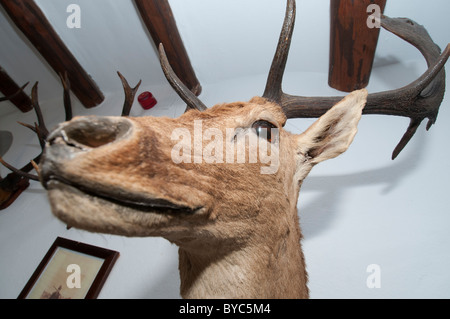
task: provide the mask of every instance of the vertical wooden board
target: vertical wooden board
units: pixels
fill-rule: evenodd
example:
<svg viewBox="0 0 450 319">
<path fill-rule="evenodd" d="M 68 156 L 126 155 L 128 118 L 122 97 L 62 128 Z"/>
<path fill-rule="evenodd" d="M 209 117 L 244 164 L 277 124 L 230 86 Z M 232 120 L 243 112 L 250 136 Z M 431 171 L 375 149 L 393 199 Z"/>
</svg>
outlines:
<svg viewBox="0 0 450 319">
<path fill-rule="evenodd" d="M 330 0 L 330 50 L 329 73 L 329 85 L 334 88 L 343 91 L 348 92 L 366 87 L 368 84 L 371 72 L 379 35 L 380 27 L 370 27 L 367 22 L 370 14 L 367 9 L 369 5 L 378 5 L 382 14 L 386 4 L 386 0 Z"/>
</svg>

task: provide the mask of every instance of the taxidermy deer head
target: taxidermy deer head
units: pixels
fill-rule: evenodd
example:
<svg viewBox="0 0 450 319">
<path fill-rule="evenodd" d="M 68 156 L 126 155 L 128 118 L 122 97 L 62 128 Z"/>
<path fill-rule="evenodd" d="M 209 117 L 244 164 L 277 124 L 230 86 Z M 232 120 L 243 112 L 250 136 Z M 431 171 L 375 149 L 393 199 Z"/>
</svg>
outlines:
<svg viewBox="0 0 450 319">
<path fill-rule="evenodd" d="M 345 97 L 320 97 L 312 98 L 287 95 L 281 91 L 281 84 L 290 44 L 295 16 L 295 2 L 289 0 L 282 32 L 263 96 L 244 102 L 221 104 L 208 108 L 176 77 L 167 61 L 162 44 L 159 49 L 163 69 L 170 83 L 188 105 L 186 112 L 178 118 L 154 117 L 78 117 L 61 124 L 46 137 L 45 150 L 38 169 L 40 181 L 47 190 L 53 213 L 68 225 L 90 231 L 132 236 L 160 236 L 179 246 L 180 292 L 184 298 L 308 298 L 307 277 L 301 245 L 301 233 L 297 211 L 298 194 L 303 181 L 313 167 L 322 161 L 333 158 L 346 151 L 354 138 L 361 114 L 385 114 L 411 117 L 411 125 L 394 153 L 394 158 L 412 136 L 422 120 L 428 117 L 433 124 L 443 95 L 445 74 L 441 70 L 449 55 L 449 46 L 442 55 L 426 34 L 410 31 L 422 27 L 400 20 L 383 18 L 383 26 L 416 45 L 425 55 L 430 68 L 419 79 L 402 89 L 368 95 L 365 89 L 353 92 Z M 296 117 L 321 117 L 301 135 L 294 135 L 283 129 L 286 119 Z M 137 87 L 131 90 L 122 77 L 127 98 L 124 108 L 129 110 Z"/>
</svg>

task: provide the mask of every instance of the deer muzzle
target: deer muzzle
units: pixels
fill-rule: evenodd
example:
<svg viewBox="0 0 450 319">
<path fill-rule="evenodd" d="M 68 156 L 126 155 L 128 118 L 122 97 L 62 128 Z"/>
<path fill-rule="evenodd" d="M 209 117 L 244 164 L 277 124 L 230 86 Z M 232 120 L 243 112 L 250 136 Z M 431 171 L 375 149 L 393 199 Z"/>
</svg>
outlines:
<svg viewBox="0 0 450 319">
<path fill-rule="evenodd" d="M 164 210 L 192 212 L 190 208 L 177 204 L 153 194 L 139 193 L 120 186 L 120 182 L 112 180 L 100 181 L 92 176 L 100 169 L 105 172 L 109 171 L 107 167 L 103 168 L 98 163 L 97 168 L 84 164 L 93 159 L 100 158 L 112 152 L 116 152 L 128 144 L 133 139 L 134 123 L 129 119 L 121 117 L 78 117 L 69 122 L 63 123 L 50 134 L 47 141 L 43 158 L 40 164 L 40 178 L 43 185 L 49 191 L 56 188 L 60 189 L 70 187 L 82 192 L 89 196 L 104 199 L 119 205 L 137 209 L 143 212 L 147 211 Z"/>
<path fill-rule="evenodd" d="M 44 153 L 40 165 L 40 177 L 42 185 L 47 188 L 47 182 L 52 179 L 66 180 L 74 183 L 79 177 L 68 177 L 66 171 L 67 169 L 76 158 L 92 151 L 93 150 L 125 138 L 130 132 L 132 128 L 131 122 L 127 119 L 110 117 L 79 117 L 61 124 L 48 136 Z M 80 172 L 80 177 L 82 177 L 83 172 Z"/>
</svg>

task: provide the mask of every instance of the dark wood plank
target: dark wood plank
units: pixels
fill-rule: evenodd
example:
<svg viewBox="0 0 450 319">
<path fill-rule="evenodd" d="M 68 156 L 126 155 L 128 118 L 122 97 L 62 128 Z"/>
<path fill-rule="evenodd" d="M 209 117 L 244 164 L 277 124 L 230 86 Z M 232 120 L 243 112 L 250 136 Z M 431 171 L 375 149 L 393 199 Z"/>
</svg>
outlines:
<svg viewBox="0 0 450 319">
<path fill-rule="evenodd" d="M 367 13 L 367 7 L 371 4 L 378 4 L 382 13 L 386 4 L 386 0 L 331 0 L 330 5 L 330 51 L 329 74 L 329 85 L 334 88 L 343 91 L 348 92 L 366 87 L 368 84 L 371 72 L 379 35 L 379 28 L 368 28 L 367 21 L 370 13 Z"/>
<path fill-rule="evenodd" d="M 0 0 L 0 2 L 12 20 L 35 47 L 45 59 L 57 74 L 63 74 L 67 71 L 71 86 L 73 92 L 84 106 L 88 108 L 93 107 L 99 104 L 104 100 L 104 96 L 96 84 L 79 63 L 57 34 L 40 9 L 33 0 Z"/>
<path fill-rule="evenodd" d="M 1 66 L 0 69 L 0 91 L 6 96 L 4 97 L 15 96 L 9 100 L 23 112 L 27 112 L 32 110 L 32 105 L 30 97 L 26 93 L 22 91 L 16 95 L 16 93 L 20 91 L 21 87 L 19 87 L 16 83 L 7 73 Z"/>
<path fill-rule="evenodd" d="M 170 5 L 167 0 L 135 0 L 136 5 L 145 24 L 152 37 L 155 44 L 158 48 L 159 43 L 163 43 L 169 61 L 175 73 L 180 79 L 194 94 L 199 95 L 201 92 L 201 86 L 195 74 L 178 30 Z"/>
</svg>

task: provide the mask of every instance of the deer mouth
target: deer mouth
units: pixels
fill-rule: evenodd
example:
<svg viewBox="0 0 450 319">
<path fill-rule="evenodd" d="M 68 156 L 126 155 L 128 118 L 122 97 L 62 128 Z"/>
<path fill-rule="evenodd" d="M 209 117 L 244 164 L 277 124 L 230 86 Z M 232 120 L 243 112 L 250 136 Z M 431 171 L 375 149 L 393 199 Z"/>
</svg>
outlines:
<svg viewBox="0 0 450 319">
<path fill-rule="evenodd" d="M 118 189 L 105 191 L 102 187 L 89 187 L 72 182 L 60 177 L 52 176 L 45 181 L 45 188 L 50 192 L 56 189 L 68 193 L 75 193 L 79 196 L 86 198 L 99 200 L 117 206 L 126 208 L 143 213 L 170 214 L 194 214 L 203 207 L 198 207 L 192 208 L 185 205 L 179 205 L 165 199 L 154 197 L 144 196 L 128 193 Z"/>
</svg>

